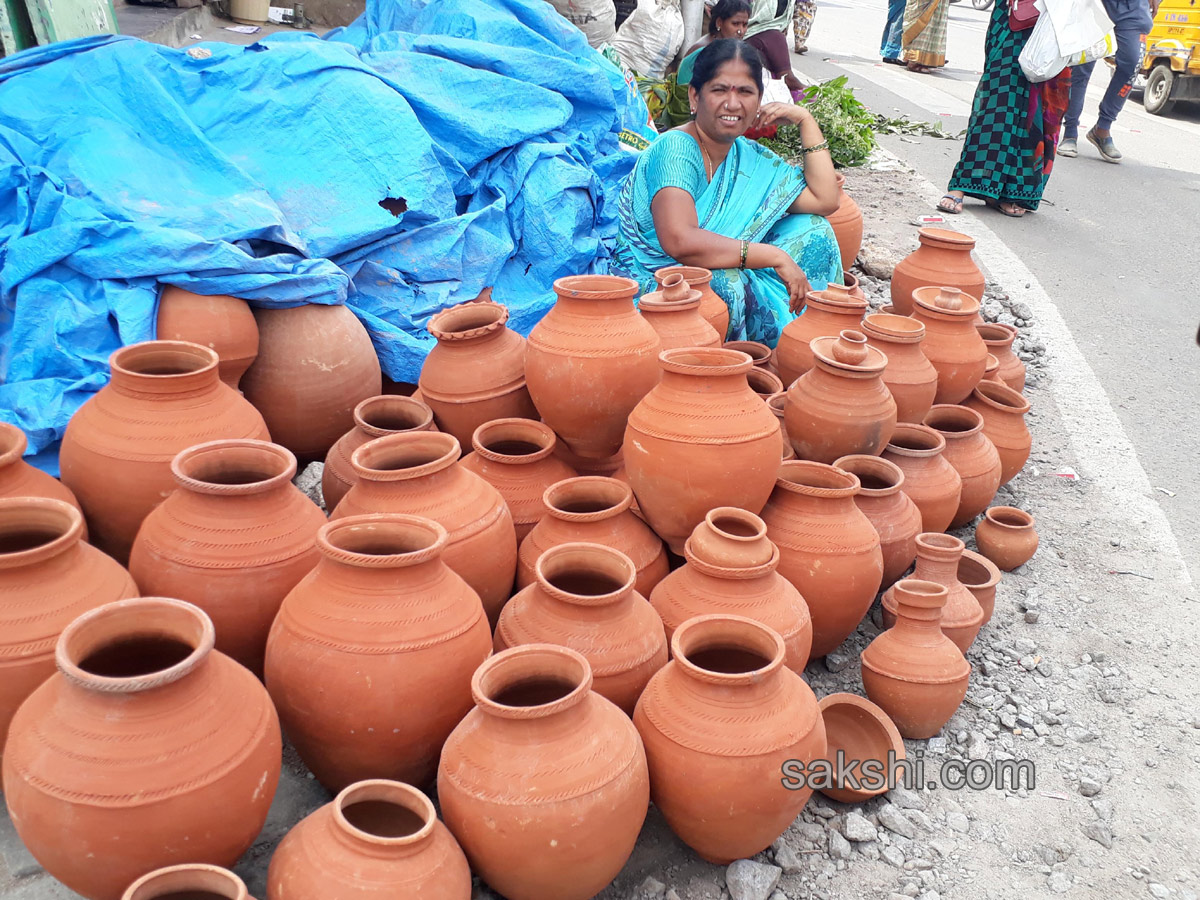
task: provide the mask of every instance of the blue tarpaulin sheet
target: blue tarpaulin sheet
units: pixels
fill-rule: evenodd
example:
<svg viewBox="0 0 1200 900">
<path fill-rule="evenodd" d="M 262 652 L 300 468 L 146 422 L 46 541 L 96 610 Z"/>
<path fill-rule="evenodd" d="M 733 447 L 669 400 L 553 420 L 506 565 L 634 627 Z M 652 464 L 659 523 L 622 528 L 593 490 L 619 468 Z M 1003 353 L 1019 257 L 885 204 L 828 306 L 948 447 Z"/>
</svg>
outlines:
<svg viewBox="0 0 1200 900">
<path fill-rule="evenodd" d="M 615 192 L 636 158 L 619 140 L 621 133 L 646 135 L 647 108 L 626 78 L 543 0 L 372 0 L 360 20 L 325 36 L 281 33 L 248 47 L 206 42 L 182 51 L 114 35 L 40 47 L 0 60 L 0 417 L 27 431 L 31 453 L 55 446 L 74 410 L 107 381 L 107 358 L 123 344 L 154 338 L 158 289 L 168 283 L 201 293 L 235 295 L 262 307 L 346 303 L 368 327 L 386 374 L 396 381 L 415 381 L 432 341 L 424 327 L 433 312 L 494 286 L 493 297 L 510 307 L 512 326 L 526 334 L 552 302 L 551 281 L 566 274 L 605 270 L 616 229 Z"/>
</svg>

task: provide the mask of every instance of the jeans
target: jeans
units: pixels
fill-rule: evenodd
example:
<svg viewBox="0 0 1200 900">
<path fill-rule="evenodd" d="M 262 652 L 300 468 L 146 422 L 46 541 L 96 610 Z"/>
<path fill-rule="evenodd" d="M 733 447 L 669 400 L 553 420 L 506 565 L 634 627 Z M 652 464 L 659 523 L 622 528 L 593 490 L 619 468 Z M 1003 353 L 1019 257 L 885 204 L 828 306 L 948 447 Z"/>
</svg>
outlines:
<svg viewBox="0 0 1200 900">
<path fill-rule="evenodd" d="M 1100 105 L 1096 128 L 1107 130 L 1111 128 L 1132 88 L 1132 84 L 1142 56 L 1140 36 L 1148 33 L 1153 24 L 1147 0 L 1103 0 L 1107 14 L 1113 22 L 1117 46 L 1115 70 Z M 1090 62 L 1073 67 L 1069 103 L 1064 119 L 1064 139 L 1077 139 L 1079 123 L 1084 104 L 1086 89 L 1096 63 Z"/>
</svg>

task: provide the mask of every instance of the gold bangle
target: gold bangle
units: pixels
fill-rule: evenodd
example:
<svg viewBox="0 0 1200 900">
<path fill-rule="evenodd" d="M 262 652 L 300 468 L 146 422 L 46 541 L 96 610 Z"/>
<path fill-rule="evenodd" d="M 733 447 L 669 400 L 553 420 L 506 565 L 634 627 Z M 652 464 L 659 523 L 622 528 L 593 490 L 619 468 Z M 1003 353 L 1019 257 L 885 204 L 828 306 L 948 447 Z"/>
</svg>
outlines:
<svg viewBox="0 0 1200 900">
<path fill-rule="evenodd" d="M 811 147 L 801 148 L 803 153 L 807 154 L 812 152 L 816 152 L 829 149 L 829 145 L 828 140 L 825 140 L 820 143 Z"/>
</svg>

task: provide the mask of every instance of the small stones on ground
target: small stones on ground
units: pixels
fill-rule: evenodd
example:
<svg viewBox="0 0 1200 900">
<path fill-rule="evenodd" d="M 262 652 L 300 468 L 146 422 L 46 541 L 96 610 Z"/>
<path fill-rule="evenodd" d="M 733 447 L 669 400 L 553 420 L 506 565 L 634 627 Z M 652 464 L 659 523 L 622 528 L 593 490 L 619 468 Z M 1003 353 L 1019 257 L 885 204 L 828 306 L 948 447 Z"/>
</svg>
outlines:
<svg viewBox="0 0 1200 900">
<path fill-rule="evenodd" d="M 837 649 L 827 654 L 824 659 L 825 666 L 830 673 L 837 673 L 843 671 L 852 663 L 855 657 L 849 653 Z"/>
<path fill-rule="evenodd" d="M 828 831 L 829 839 L 829 853 L 832 858 L 836 860 L 847 860 L 851 858 L 852 854 L 852 849 L 851 845 L 841 834 L 834 830 Z"/>
<path fill-rule="evenodd" d="M 1079 789 L 1080 794 L 1085 797 L 1093 797 L 1099 794 L 1102 790 L 1102 786 L 1100 782 L 1088 777 L 1080 778 Z"/>
<path fill-rule="evenodd" d="M 647 876 L 638 889 L 640 897 L 650 900 L 658 900 L 663 897 L 666 891 L 666 885 L 659 881 L 653 876 Z"/>
<path fill-rule="evenodd" d="M 882 859 L 891 865 L 897 868 L 903 868 L 905 861 L 904 853 L 894 845 L 889 845 L 882 848 L 880 855 Z"/>
<path fill-rule="evenodd" d="M 730 864 L 726 870 L 726 885 L 732 900 L 767 900 L 775 889 L 782 873 L 781 867 L 757 862 L 753 860 L 741 859 Z"/>
<path fill-rule="evenodd" d="M 1082 831 L 1084 835 L 1097 842 L 1107 849 L 1111 849 L 1113 845 L 1113 835 L 1109 826 L 1104 821 L 1093 821 L 1087 823 L 1082 826 Z"/>
<path fill-rule="evenodd" d="M 846 816 L 843 825 L 842 832 L 847 839 L 854 842 L 875 841 L 878 837 L 878 832 L 874 825 L 858 812 L 852 812 Z"/>
<path fill-rule="evenodd" d="M 786 842 L 778 841 L 775 850 L 775 862 L 782 870 L 784 874 L 791 875 L 800 873 L 805 868 L 801 855 Z"/>
<path fill-rule="evenodd" d="M 958 812 L 952 812 L 947 815 L 947 824 L 954 830 L 961 833 L 968 833 L 970 829 L 970 822 L 966 815 Z"/>
<path fill-rule="evenodd" d="M 878 810 L 878 818 L 881 825 L 890 831 L 910 839 L 915 838 L 917 834 L 917 828 L 903 813 L 900 809 L 891 804 L 886 804 Z"/>
<path fill-rule="evenodd" d="M 1092 806 L 1093 810 L 1100 819 L 1106 822 L 1111 822 L 1114 816 L 1114 809 L 1110 800 L 1100 797 L 1092 800 Z"/>
<path fill-rule="evenodd" d="M 295 486 L 321 508 L 325 509 L 322 491 L 322 482 L 324 462 L 316 461 L 307 465 L 293 480 Z"/>
<path fill-rule="evenodd" d="M 1053 870 L 1048 878 L 1048 886 L 1051 892 L 1056 893 L 1063 893 L 1069 890 L 1072 886 L 1072 880 L 1070 875 L 1066 872 L 1060 869 Z"/>
<path fill-rule="evenodd" d="M 1161 900 L 1166 900 L 1170 895 L 1170 889 L 1159 883 L 1152 882 L 1148 884 L 1148 889 L 1152 896 Z"/>
<path fill-rule="evenodd" d="M 891 805 L 902 809 L 919 810 L 924 809 L 925 803 L 918 793 L 901 786 L 899 786 L 888 792 L 887 798 Z"/>
</svg>

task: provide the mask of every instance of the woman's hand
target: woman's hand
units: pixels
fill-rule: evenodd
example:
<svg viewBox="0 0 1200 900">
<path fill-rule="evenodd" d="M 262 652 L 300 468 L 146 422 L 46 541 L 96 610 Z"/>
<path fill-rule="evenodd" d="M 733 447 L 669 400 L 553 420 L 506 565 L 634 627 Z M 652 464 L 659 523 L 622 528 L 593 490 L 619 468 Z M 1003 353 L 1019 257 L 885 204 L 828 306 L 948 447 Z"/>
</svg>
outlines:
<svg viewBox="0 0 1200 900">
<path fill-rule="evenodd" d="M 808 119 L 812 118 L 812 112 L 802 105 L 777 102 L 769 102 L 760 107 L 753 125 L 760 128 L 772 124 L 802 124 Z"/>
<path fill-rule="evenodd" d="M 774 264 L 773 269 L 783 282 L 788 291 L 789 299 L 789 308 L 792 313 L 796 313 L 805 305 L 805 299 L 810 287 L 807 277 L 794 260 L 785 252 L 780 249 L 778 261 Z"/>
</svg>

